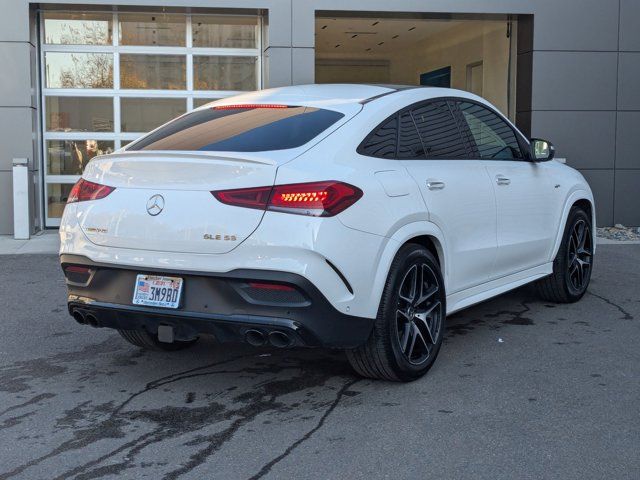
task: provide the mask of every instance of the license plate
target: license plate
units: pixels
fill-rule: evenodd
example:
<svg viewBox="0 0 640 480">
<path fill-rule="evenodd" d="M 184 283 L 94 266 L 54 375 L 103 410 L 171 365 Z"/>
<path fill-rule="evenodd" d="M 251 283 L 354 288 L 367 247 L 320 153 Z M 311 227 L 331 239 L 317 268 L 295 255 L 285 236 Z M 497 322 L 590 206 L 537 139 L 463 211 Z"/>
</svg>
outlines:
<svg viewBox="0 0 640 480">
<path fill-rule="evenodd" d="M 133 298 L 133 304 L 140 305 L 167 308 L 178 308 L 179 306 L 183 282 L 183 278 L 174 277 L 147 275 L 137 275 Z"/>
</svg>

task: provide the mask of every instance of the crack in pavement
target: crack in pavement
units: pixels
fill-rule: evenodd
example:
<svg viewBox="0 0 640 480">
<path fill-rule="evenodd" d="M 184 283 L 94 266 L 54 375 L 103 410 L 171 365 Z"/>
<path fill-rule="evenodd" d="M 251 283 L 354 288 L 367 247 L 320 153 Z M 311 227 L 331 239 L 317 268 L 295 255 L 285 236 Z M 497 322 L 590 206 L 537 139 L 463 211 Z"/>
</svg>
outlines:
<svg viewBox="0 0 640 480">
<path fill-rule="evenodd" d="M 617 309 L 623 316 L 620 320 L 634 320 L 633 316 L 621 306 L 615 303 L 609 299 L 603 296 L 596 294 L 589 290 L 587 293 L 603 301 L 609 305 Z"/>
<path fill-rule="evenodd" d="M 291 393 L 304 391 L 324 384 L 337 375 L 344 376 L 345 368 L 343 363 L 333 362 L 333 368 L 325 363 L 320 368 L 313 365 L 306 365 L 297 358 L 294 365 L 279 364 L 262 367 L 250 366 L 237 369 L 205 370 L 255 355 L 238 356 L 158 378 L 146 384 L 144 388 L 132 394 L 115 408 L 109 403 L 89 408 L 89 401 L 68 412 L 72 422 L 78 417 L 86 420 L 84 414 L 88 409 L 92 413 L 110 413 L 107 419 L 101 421 L 91 420 L 88 428 L 74 428 L 73 437 L 47 454 L 3 474 L 0 478 L 8 478 L 46 460 L 66 452 L 83 449 L 99 440 L 125 438 L 127 434 L 124 428 L 142 423 L 153 423 L 152 430 L 144 433 L 97 458 L 75 467 L 55 477 L 60 480 L 72 477 L 79 479 L 89 479 L 118 474 L 124 470 L 135 466 L 137 454 L 150 445 L 179 437 L 186 431 L 195 432 L 233 419 L 231 425 L 218 432 L 198 435 L 186 442 L 184 446 L 206 445 L 191 455 L 186 463 L 164 475 L 165 479 L 175 479 L 201 465 L 214 453 L 221 449 L 241 427 L 253 421 L 258 415 L 270 411 L 282 413 L 292 410 L 296 407 L 278 402 L 278 397 Z M 299 370 L 301 374 L 285 380 L 275 377 L 252 386 L 250 390 L 235 397 L 233 402 L 247 402 L 243 407 L 229 410 L 224 404 L 213 402 L 198 408 L 166 406 L 155 409 L 124 410 L 134 399 L 148 392 L 169 384 L 196 377 L 224 374 L 247 374 L 251 378 L 268 373 L 277 374 L 285 370 Z M 104 466 L 104 462 L 126 451 L 122 461 Z M 176 417 L 180 419 L 180 423 L 175 422 Z M 60 420 L 59 425 L 67 420 Z"/>
<path fill-rule="evenodd" d="M 324 413 L 314 428 L 310 430 L 302 437 L 292 444 L 280 455 L 263 466 L 258 473 L 249 478 L 249 480 L 256 480 L 261 478 L 270 472 L 274 466 L 287 457 L 299 446 L 311 438 L 313 434 L 319 430 L 324 424 L 327 419 L 336 408 L 347 391 L 351 386 L 365 379 L 355 379 L 343 385 L 333 401 Z"/>
</svg>

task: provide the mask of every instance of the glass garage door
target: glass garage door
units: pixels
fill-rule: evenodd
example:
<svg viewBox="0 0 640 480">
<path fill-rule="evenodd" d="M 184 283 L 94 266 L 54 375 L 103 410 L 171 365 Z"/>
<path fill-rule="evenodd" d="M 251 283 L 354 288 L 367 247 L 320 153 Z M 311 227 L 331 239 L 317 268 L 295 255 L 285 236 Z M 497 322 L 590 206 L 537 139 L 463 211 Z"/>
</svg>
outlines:
<svg viewBox="0 0 640 480">
<path fill-rule="evenodd" d="M 144 12 L 79 12 L 41 11 L 40 24 L 43 148 L 44 202 L 47 226 L 58 226 L 68 194 L 89 160 L 97 155 L 111 152 L 171 119 L 211 100 L 261 88 L 260 17 L 254 16 Z"/>
</svg>

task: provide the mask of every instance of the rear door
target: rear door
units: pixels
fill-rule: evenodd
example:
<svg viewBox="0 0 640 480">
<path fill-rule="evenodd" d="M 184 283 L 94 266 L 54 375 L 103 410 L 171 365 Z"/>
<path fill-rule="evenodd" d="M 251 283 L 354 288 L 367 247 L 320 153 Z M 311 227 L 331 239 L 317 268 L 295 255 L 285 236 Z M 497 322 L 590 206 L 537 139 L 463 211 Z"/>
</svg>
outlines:
<svg viewBox="0 0 640 480">
<path fill-rule="evenodd" d="M 419 186 L 430 214 L 430 220 L 441 229 L 445 237 L 448 263 L 446 267 L 448 282 L 447 287 L 450 294 L 484 283 L 488 280 L 496 256 L 496 209 L 494 192 L 485 168 L 480 161 L 469 159 L 468 141 L 462 135 L 447 101 L 440 99 L 418 104 L 399 114 L 399 142 L 398 155 Z"/>
<path fill-rule="evenodd" d="M 547 263 L 556 233 L 554 198 L 554 191 L 548 165 L 529 161 L 525 151 L 526 145 L 510 124 L 494 111 L 479 103 L 461 100 L 456 102 L 462 127 L 466 128 L 471 138 L 476 156 L 486 168 L 496 195 L 497 207 L 497 227 L 498 251 L 492 277 L 497 278 L 538 266 Z"/>
</svg>

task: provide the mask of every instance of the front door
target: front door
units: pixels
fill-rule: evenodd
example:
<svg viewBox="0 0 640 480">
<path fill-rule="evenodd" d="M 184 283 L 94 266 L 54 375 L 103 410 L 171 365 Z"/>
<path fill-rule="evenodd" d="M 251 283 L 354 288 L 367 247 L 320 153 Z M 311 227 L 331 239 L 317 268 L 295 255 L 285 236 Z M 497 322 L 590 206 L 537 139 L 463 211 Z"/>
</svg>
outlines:
<svg viewBox="0 0 640 480">
<path fill-rule="evenodd" d="M 477 156 L 485 168 L 495 191 L 497 211 L 497 228 L 498 250 L 492 277 L 497 278 L 538 266 L 548 262 L 550 249 L 555 239 L 556 233 L 554 199 L 554 190 L 549 173 L 548 165 L 529 161 L 523 150 L 525 146 L 511 125 L 495 112 L 477 103 L 460 101 L 457 105 L 462 119 L 469 129 L 471 137 L 475 143 Z"/>
</svg>

